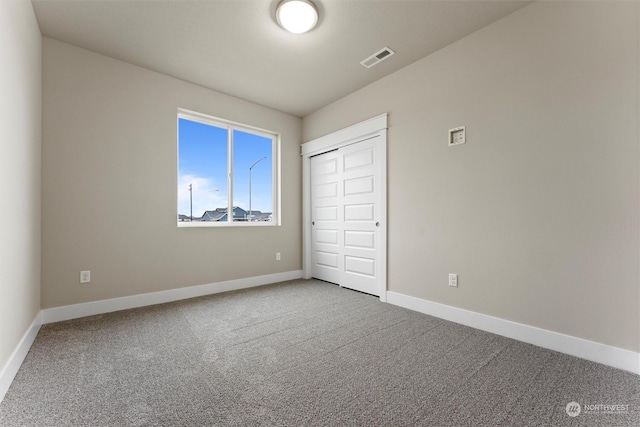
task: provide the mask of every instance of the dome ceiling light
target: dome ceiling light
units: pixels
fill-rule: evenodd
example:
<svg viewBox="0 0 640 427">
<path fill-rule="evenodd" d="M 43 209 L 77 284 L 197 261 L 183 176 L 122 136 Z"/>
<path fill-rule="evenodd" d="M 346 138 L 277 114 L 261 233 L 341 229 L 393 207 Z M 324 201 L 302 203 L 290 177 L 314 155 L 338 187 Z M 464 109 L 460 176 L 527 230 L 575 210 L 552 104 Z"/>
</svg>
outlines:
<svg viewBox="0 0 640 427">
<path fill-rule="evenodd" d="M 276 15 L 278 23 L 281 27 L 290 32 L 296 34 L 301 34 L 309 31 L 315 27 L 318 21 L 318 11 L 315 5 L 310 0 L 284 0 L 277 6 Z"/>
</svg>

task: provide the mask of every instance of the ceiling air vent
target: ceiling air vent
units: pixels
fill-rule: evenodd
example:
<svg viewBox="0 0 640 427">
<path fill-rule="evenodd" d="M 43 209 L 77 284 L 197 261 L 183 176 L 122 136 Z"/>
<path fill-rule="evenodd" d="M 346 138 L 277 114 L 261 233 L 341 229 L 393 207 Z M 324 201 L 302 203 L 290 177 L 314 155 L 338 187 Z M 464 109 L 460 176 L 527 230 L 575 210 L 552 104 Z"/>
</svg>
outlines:
<svg viewBox="0 0 640 427">
<path fill-rule="evenodd" d="M 379 51 L 362 61 L 361 60 L 361 65 L 367 68 L 370 68 L 379 63 L 385 59 L 396 53 L 389 48 L 385 47 Z"/>
</svg>

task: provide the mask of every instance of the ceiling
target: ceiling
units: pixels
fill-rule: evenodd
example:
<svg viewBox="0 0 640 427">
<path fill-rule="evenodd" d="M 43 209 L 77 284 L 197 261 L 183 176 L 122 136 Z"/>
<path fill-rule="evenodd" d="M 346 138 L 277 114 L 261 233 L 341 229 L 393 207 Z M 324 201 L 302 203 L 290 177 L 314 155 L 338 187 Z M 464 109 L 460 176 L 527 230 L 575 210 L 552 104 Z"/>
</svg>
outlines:
<svg viewBox="0 0 640 427">
<path fill-rule="evenodd" d="M 171 0 L 97 0 L 32 0 L 34 10 L 43 35 L 215 90 L 297 116 L 303 117 L 527 5 L 529 1 L 457 0 L 314 0 L 320 11 L 319 25 L 309 33 L 296 35 L 285 32 L 275 22 L 275 8 L 280 0 L 209 0 L 205 1 Z M 359 63 L 386 46 L 395 51 L 394 55 L 369 70 Z"/>
</svg>

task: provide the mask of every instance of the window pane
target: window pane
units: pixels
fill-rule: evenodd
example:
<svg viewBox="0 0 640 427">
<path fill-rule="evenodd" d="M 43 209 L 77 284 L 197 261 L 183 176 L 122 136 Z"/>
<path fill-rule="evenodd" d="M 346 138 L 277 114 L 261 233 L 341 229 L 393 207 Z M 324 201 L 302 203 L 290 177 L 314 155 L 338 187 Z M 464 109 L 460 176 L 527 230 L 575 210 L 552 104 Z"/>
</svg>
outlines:
<svg viewBox="0 0 640 427">
<path fill-rule="evenodd" d="M 178 215 L 179 221 L 190 221 L 193 216 L 193 221 L 226 221 L 226 212 L 228 204 L 228 129 L 180 118 L 178 125 L 179 148 L 178 195 Z"/>
<path fill-rule="evenodd" d="M 237 130 L 233 130 L 233 189 L 234 221 L 249 221 L 256 222 L 273 221 L 273 161 L 272 154 L 274 141 L 270 138 Z"/>
</svg>

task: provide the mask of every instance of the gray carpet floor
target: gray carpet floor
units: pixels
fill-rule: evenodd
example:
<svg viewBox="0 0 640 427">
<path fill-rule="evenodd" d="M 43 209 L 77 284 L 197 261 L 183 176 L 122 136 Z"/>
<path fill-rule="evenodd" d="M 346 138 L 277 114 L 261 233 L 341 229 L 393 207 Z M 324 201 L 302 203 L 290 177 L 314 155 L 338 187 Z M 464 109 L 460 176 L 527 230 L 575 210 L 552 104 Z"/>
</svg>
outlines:
<svg viewBox="0 0 640 427">
<path fill-rule="evenodd" d="M 318 281 L 300 280 L 155 306 L 95 316 L 43 326 L 0 407 L 0 426 L 254 426 L 350 425 L 429 426 L 599 426 L 640 426 L 640 376 L 544 349 L 380 302 L 377 298 Z M 581 404 L 582 413 L 570 418 L 564 409 L 572 400 Z M 628 405 L 626 410 L 612 413 L 589 405 Z"/>
</svg>

